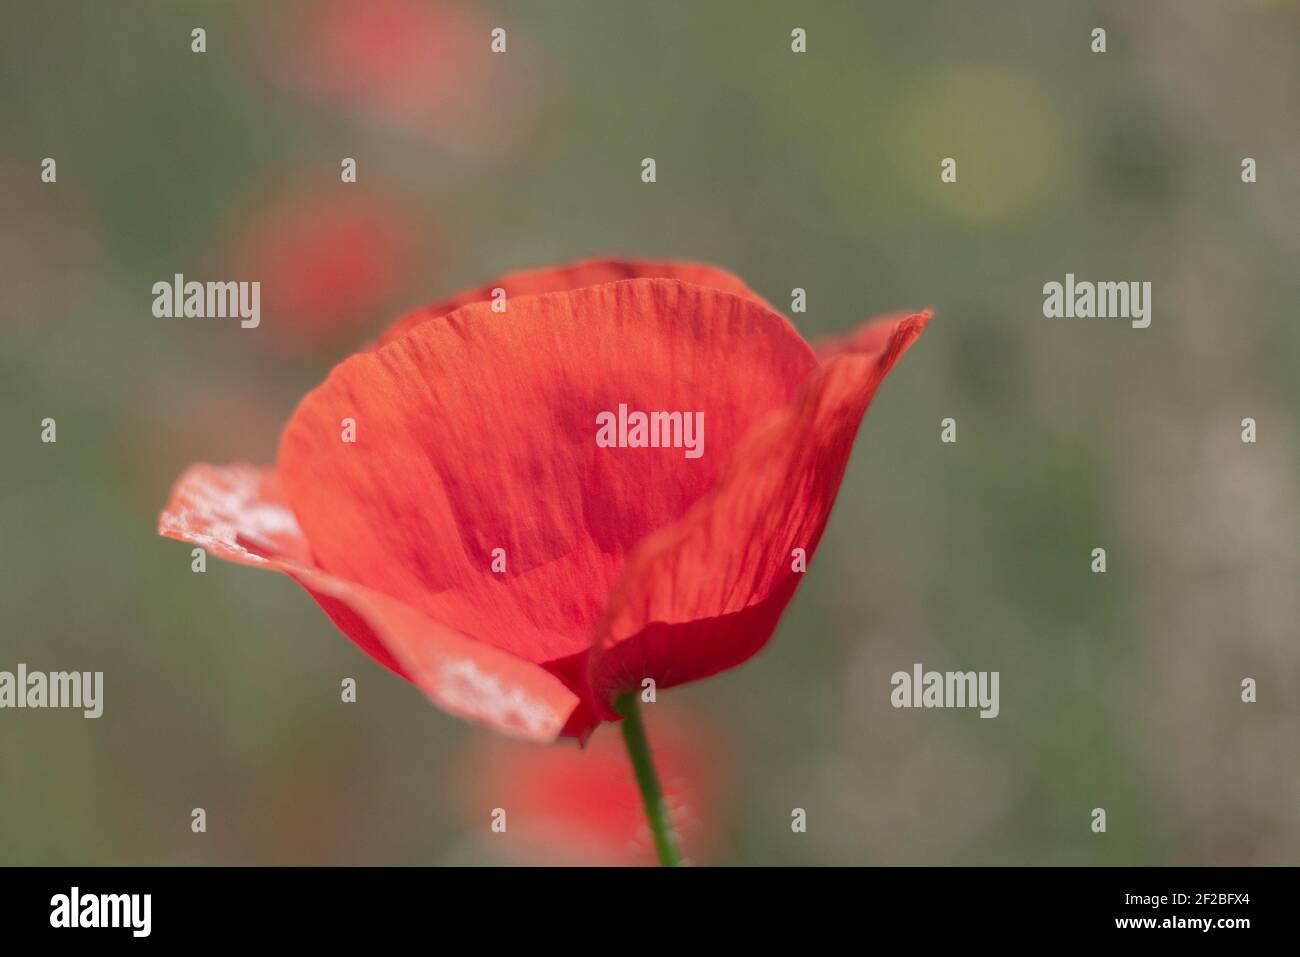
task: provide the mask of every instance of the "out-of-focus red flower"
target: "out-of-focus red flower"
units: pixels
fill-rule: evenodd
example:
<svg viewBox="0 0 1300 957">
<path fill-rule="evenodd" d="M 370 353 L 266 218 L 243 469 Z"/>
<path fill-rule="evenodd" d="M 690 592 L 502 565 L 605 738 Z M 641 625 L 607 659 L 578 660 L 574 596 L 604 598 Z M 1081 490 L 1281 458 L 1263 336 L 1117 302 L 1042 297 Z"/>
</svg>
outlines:
<svg viewBox="0 0 1300 957">
<path fill-rule="evenodd" d="M 261 310 L 266 332 L 282 347 L 310 349 L 337 342 L 360 326 L 374 321 L 412 275 L 424 239 L 396 202 L 352 185 L 299 192 L 250 213 L 235 229 L 230 256 L 240 277 L 261 282 Z"/>
<path fill-rule="evenodd" d="M 511 276 L 483 288 L 505 288 L 507 312 L 477 300 L 443 315 L 440 307 L 343 363 L 301 403 L 282 435 L 275 468 L 194 466 L 180 478 L 160 519 L 160 533 L 204 546 L 223 558 L 289 573 L 312 593 L 339 627 L 366 651 L 413 682 L 444 709 L 521 737 L 548 742 L 561 735 L 584 739 L 601 720 L 617 721 L 613 698 L 652 677 L 661 690 L 742 664 L 767 642 L 803 575 L 798 551 L 812 559 L 840 485 L 861 419 L 881 382 L 925 327 L 930 313 L 883 319 L 884 325 L 827 346 L 820 361 L 791 325 L 732 276 L 704 265 L 606 261 Z M 621 408 L 704 417 L 702 454 L 692 458 L 678 441 L 651 447 L 601 447 L 596 440 L 600 417 Z"/>
<path fill-rule="evenodd" d="M 532 83 L 523 52 L 508 43 L 505 55 L 494 55 L 490 49 L 492 24 L 484 20 L 466 4 L 449 0 L 313 0 L 292 6 L 285 31 L 270 54 L 271 73 L 282 85 L 376 124 L 432 140 L 456 152 L 476 153 L 484 148 L 519 139 L 525 128 L 530 129 Z"/>
<path fill-rule="evenodd" d="M 467 814 L 486 831 L 493 809 L 505 810 L 506 831 L 492 836 L 493 846 L 506 856 L 545 864 L 608 865 L 656 863 L 655 851 L 637 783 L 618 733 L 611 730 L 595 734 L 584 749 L 561 747 L 543 749 L 497 737 L 476 739 L 463 776 Z M 695 863 L 706 862 L 721 833 L 717 810 L 728 773 L 723 750 L 707 733 L 708 723 L 686 719 L 676 710 L 662 719 L 656 705 L 644 707 L 664 796 L 685 857 Z"/>
</svg>

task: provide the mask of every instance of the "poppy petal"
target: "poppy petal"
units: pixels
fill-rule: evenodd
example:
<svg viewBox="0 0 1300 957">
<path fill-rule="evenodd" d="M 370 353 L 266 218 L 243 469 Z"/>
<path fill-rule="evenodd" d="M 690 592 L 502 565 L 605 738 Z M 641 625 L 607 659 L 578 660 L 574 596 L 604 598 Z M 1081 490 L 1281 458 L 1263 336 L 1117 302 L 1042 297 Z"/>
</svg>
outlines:
<svg viewBox="0 0 1300 957">
<path fill-rule="evenodd" d="M 222 467 L 194 465 L 180 477 L 158 522 L 161 535 L 197 544 L 220 558 L 286 573 L 306 588 L 340 627 L 365 650 L 412 681 L 441 709 L 517 737 L 548 743 L 558 737 L 579 701 L 559 680 L 542 669 L 458 633 L 397 600 L 313 567 L 310 546 L 281 493 L 274 473 L 245 464 Z"/>
<path fill-rule="evenodd" d="M 482 286 L 407 313 L 387 328 L 372 348 L 378 348 L 403 335 L 426 320 L 447 315 L 470 303 L 492 301 L 495 289 L 504 289 L 507 303 L 518 297 L 573 290 L 623 280 L 643 278 L 675 279 L 748 298 L 771 310 L 771 307 L 739 278 L 724 270 L 704 264 L 678 261 L 661 261 L 600 258 L 581 261 L 563 266 L 514 271 Z"/>
<path fill-rule="evenodd" d="M 887 346 L 897 324 L 915 313 L 908 311 L 899 311 L 868 320 L 846 335 L 826 336 L 814 341 L 812 346 L 819 361 L 823 363 L 838 355 L 849 354 L 878 354 Z"/>
<path fill-rule="evenodd" d="M 754 423 L 788 404 L 816 364 L 808 346 L 782 317 L 747 298 L 674 280 L 636 279 L 513 300 L 506 314 L 494 314 L 488 303 L 473 303 L 436 322 L 424 322 L 378 351 L 352 356 L 304 399 L 282 435 L 277 472 L 320 568 L 394 597 L 449 627 L 540 665 L 584 653 L 627 559 L 647 534 L 674 524 L 713 485 L 735 446 Z M 690 458 L 683 448 L 598 448 L 597 416 L 622 405 L 638 410 L 675 410 L 702 415 L 707 425 L 702 457 Z M 341 441 L 341 425 L 355 424 L 355 442 Z"/>
<path fill-rule="evenodd" d="M 716 487 L 677 524 L 648 538 L 632 559 L 600 626 L 589 660 L 590 705 L 607 721 L 618 718 L 610 703 L 617 694 L 640 688 L 643 678 L 653 678 L 660 689 L 707 676 L 746 661 L 766 643 L 800 580 L 791 560 L 795 547 L 812 557 L 838 492 L 860 422 L 879 384 L 929 321 L 929 312 L 889 322 L 883 348 L 877 352 L 846 348 L 812 373 L 794 401 L 759 424 L 740 446 Z M 873 325 L 862 333 L 861 344 L 873 347 L 881 330 Z"/>
</svg>

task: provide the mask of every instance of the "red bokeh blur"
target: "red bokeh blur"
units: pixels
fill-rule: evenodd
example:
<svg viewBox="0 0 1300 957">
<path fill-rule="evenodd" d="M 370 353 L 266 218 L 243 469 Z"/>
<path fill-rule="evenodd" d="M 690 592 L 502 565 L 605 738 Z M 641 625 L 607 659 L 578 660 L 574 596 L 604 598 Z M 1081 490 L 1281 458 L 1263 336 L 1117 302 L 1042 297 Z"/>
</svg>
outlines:
<svg viewBox="0 0 1300 957">
<path fill-rule="evenodd" d="M 583 749 L 567 742 L 545 748 L 492 735 L 475 735 L 462 777 L 466 809 L 473 826 L 480 827 L 501 857 L 520 863 L 576 865 L 654 865 L 657 860 L 642 801 L 618 726 L 599 728 Z M 721 838 L 720 808 L 728 774 L 725 746 L 706 718 L 684 714 L 678 703 L 642 705 L 654 759 L 685 856 L 691 862 L 706 862 Z M 498 807 L 506 811 L 506 832 L 491 832 L 492 811 Z"/>
<path fill-rule="evenodd" d="M 238 278 L 262 282 L 262 320 L 266 336 L 280 347 L 306 351 L 336 345 L 357 337 L 362 327 L 384 321 L 417 267 L 423 268 L 428 243 L 395 197 L 383 195 L 355 184 L 340 184 L 336 187 L 298 189 L 247 211 L 235 226 L 229 255 Z"/>
<path fill-rule="evenodd" d="M 393 131 L 426 139 L 455 154 L 481 155 L 520 140 L 535 113 L 535 76 L 521 52 L 510 47 L 507 29 L 507 61 L 496 62 L 490 47 L 494 27 L 467 4 L 445 0 L 324 0 L 292 6 L 284 32 L 276 38 L 268 51 L 266 69 L 277 84 L 330 108 Z"/>
</svg>

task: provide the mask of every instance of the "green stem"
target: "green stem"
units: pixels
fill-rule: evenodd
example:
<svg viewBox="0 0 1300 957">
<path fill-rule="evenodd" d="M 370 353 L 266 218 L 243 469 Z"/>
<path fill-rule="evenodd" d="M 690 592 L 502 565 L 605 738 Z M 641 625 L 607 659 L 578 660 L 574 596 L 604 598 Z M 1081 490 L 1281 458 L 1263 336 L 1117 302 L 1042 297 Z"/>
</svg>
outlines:
<svg viewBox="0 0 1300 957">
<path fill-rule="evenodd" d="M 637 692 L 630 692 L 615 699 L 615 709 L 625 718 L 621 723 L 623 737 L 641 794 L 660 863 L 664 866 L 678 866 L 682 863 L 681 854 L 651 754 L 640 712 Z"/>
</svg>

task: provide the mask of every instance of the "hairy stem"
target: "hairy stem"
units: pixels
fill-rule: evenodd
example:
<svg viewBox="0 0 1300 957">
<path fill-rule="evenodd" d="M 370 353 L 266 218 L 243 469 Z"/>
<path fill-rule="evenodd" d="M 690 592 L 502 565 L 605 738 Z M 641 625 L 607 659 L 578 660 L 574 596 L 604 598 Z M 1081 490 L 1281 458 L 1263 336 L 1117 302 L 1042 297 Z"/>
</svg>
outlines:
<svg viewBox="0 0 1300 957">
<path fill-rule="evenodd" d="M 615 709 L 625 718 L 621 723 L 623 737 L 641 794 L 660 863 L 664 866 L 678 866 L 682 863 L 681 854 L 653 761 L 641 716 L 637 692 L 630 692 L 615 699 Z"/>
</svg>

